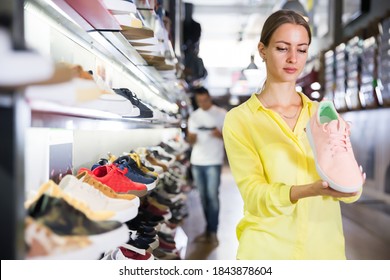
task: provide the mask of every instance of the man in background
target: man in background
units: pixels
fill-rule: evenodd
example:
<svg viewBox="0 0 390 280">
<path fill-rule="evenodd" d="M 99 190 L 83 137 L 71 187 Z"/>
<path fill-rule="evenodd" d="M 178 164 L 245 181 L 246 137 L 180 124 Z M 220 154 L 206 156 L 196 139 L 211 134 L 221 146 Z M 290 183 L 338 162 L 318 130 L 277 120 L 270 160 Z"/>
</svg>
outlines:
<svg viewBox="0 0 390 280">
<path fill-rule="evenodd" d="M 213 104 L 210 94 L 206 88 L 201 87 L 194 90 L 194 98 L 198 107 L 190 116 L 188 120 L 188 127 L 187 140 L 192 146 L 191 159 L 190 157 L 192 175 L 194 183 L 199 191 L 203 209 L 206 220 L 206 228 L 204 233 L 196 238 L 194 242 L 203 242 L 218 243 L 217 234 L 219 219 L 220 202 L 219 201 L 219 189 L 221 178 L 221 173 L 225 155 L 222 134 L 222 128 L 224 120 L 226 114 L 226 110 Z"/>
</svg>

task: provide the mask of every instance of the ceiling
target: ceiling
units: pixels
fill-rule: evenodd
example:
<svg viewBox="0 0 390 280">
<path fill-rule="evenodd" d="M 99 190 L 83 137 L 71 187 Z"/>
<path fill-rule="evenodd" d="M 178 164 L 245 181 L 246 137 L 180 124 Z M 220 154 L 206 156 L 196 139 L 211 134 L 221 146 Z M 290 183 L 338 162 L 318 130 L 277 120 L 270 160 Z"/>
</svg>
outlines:
<svg viewBox="0 0 390 280">
<path fill-rule="evenodd" d="M 257 46 L 262 26 L 266 18 L 274 11 L 280 8 L 285 0 L 184 0 L 182 1 L 194 4 L 193 13 L 193 19 L 201 24 L 202 31 L 201 35 L 199 57 L 201 57 L 208 72 L 208 75 L 204 83 L 209 89 L 212 95 L 225 95 L 235 85 L 241 70 L 245 68 L 249 65 L 251 55 L 255 54 L 255 63 L 259 68 L 264 70 L 264 66 L 257 52 Z M 308 3 L 312 5 L 313 22 L 317 27 L 317 34 L 319 35 L 327 33 L 327 24 L 328 20 L 329 0 L 299 0 L 308 9 Z M 314 35 L 311 47 L 309 53 L 309 58 L 318 52 L 318 38 Z M 347 2 L 359 2 L 352 0 L 344 0 Z M 259 87 L 262 82 L 260 80 L 256 86 Z"/>
</svg>

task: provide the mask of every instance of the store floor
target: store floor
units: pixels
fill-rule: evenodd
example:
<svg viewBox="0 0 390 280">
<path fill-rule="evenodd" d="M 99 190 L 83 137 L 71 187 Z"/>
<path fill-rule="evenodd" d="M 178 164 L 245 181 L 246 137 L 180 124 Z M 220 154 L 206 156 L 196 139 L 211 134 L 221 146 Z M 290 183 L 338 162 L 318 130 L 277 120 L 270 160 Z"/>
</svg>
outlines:
<svg viewBox="0 0 390 280">
<path fill-rule="evenodd" d="M 218 234 L 219 246 L 205 243 L 193 243 L 194 238 L 203 232 L 205 224 L 204 218 L 200 203 L 199 194 L 196 189 L 192 190 L 189 194 L 187 203 L 189 210 L 189 216 L 185 221 L 182 227 L 188 238 L 188 244 L 186 250 L 186 259 L 195 260 L 234 260 L 238 244 L 235 234 L 235 228 L 237 223 L 241 217 L 243 203 L 228 166 L 223 168 L 220 195 L 221 206 L 220 213 L 220 225 Z M 344 229 L 346 240 L 346 254 L 348 259 L 353 260 L 365 260 L 369 259 L 378 260 L 390 260 L 390 243 L 378 237 L 374 234 L 348 218 L 343 217 L 344 223 Z"/>
</svg>

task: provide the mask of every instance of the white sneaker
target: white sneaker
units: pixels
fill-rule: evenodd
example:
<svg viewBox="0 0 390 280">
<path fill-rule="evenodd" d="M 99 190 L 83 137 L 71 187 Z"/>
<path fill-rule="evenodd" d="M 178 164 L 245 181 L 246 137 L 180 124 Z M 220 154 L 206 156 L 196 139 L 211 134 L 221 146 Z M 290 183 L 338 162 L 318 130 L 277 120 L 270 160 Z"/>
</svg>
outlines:
<svg viewBox="0 0 390 280">
<path fill-rule="evenodd" d="M 127 118 L 138 117 L 140 114 L 140 109 L 134 106 L 131 102 L 125 98 L 117 94 L 113 94 L 105 93 L 107 94 L 102 94 L 99 98 L 91 101 L 76 104 L 77 107 L 95 109 L 120 115 L 123 118 Z"/>
<path fill-rule="evenodd" d="M 97 211 L 111 211 L 115 213 L 109 220 L 116 220 L 121 222 L 125 222 L 130 220 L 136 217 L 138 213 L 139 201 L 134 199 L 130 200 L 122 199 L 111 198 L 105 195 L 97 189 L 90 185 L 79 180 L 73 175 L 66 175 L 59 184 L 60 188 L 62 188 L 64 192 L 77 199 L 87 204 L 92 210 Z"/>
</svg>

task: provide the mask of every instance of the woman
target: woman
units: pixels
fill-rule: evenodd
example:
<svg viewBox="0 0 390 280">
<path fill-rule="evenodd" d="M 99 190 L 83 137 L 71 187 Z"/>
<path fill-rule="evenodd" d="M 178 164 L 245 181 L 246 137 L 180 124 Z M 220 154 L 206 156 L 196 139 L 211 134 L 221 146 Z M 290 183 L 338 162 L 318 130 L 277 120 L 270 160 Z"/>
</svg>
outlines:
<svg viewBox="0 0 390 280">
<path fill-rule="evenodd" d="M 281 10 L 271 14 L 264 24 L 258 48 L 260 55 L 266 64 L 267 78 L 260 92 L 254 94 L 244 103 L 228 112 L 224 123 L 223 134 L 225 146 L 230 166 L 244 202 L 244 216 L 237 226 L 237 235 L 239 242 L 237 259 L 345 259 L 344 238 L 339 200 L 350 203 L 356 201 L 361 193 L 342 193 L 329 188 L 328 183 L 321 180 L 316 171 L 313 154 L 305 132 L 305 126 L 316 110 L 318 103 L 310 100 L 304 94 L 296 92 L 296 81 L 305 65 L 311 40 L 311 33 L 308 24 L 303 17 L 295 12 L 287 10 Z"/>
</svg>

